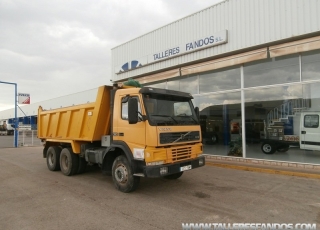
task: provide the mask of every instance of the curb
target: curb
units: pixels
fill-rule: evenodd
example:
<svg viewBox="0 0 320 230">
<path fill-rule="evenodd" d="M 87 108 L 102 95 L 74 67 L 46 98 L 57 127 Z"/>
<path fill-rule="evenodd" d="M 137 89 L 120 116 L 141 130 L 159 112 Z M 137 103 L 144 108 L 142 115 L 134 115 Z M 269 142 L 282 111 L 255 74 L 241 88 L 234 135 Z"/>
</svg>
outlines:
<svg viewBox="0 0 320 230">
<path fill-rule="evenodd" d="M 205 165 L 211 166 L 215 166 L 217 167 L 233 169 L 246 171 L 259 172 L 271 174 L 277 174 L 281 175 L 292 176 L 308 178 L 316 179 L 320 179 L 320 174 L 305 173 L 299 172 L 289 171 L 273 169 L 260 168 L 248 166 L 237 165 L 229 164 L 215 163 L 206 161 Z"/>
</svg>

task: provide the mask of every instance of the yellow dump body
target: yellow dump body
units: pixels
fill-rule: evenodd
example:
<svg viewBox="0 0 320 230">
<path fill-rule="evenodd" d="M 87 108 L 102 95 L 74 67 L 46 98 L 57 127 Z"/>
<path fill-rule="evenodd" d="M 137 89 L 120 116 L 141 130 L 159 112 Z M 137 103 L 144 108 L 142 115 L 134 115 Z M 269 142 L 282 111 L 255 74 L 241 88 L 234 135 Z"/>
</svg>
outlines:
<svg viewBox="0 0 320 230">
<path fill-rule="evenodd" d="M 43 110 L 41 106 L 39 107 L 38 114 L 38 138 L 43 139 L 47 141 L 61 143 L 71 143 L 74 153 L 80 153 L 80 144 L 88 142 L 99 141 L 103 135 L 110 135 L 110 118 L 111 114 L 110 107 L 110 92 L 113 88 L 110 86 L 101 86 L 98 90 L 97 96 L 95 102 L 52 110 Z"/>
</svg>

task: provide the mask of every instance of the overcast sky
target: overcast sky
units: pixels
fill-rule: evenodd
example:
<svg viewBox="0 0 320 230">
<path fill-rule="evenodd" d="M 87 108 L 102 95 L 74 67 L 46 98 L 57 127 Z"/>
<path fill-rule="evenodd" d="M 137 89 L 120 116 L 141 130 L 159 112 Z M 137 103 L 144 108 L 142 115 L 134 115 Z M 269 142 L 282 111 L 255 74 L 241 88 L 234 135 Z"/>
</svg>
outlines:
<svg viewBox="0 0 320 230">
<path fill-rule="evenodd" d="M 101 85 L 110 84 L 111 68 L 111 49 L 119 45 L 158 28 L 222 1 L 220 0 L 90 0 L 0 0 L 0 81 L 18 83 L 18 93 L 31 93 L 31 103 L 38 102 L 86 90 L 95 88 Z M 0 111 L 14 107 L 14 86 L 0 83 Z"/>
</svg>

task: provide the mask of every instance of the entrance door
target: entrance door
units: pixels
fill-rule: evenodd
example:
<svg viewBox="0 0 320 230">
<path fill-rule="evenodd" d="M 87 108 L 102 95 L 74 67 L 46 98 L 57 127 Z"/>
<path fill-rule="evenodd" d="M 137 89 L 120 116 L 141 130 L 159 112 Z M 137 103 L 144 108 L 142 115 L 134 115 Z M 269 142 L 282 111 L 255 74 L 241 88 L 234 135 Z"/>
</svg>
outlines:
<svg viewBox="0 0 320 230">
<path fill-rule="evenodd" d="M 146 136 L 145 135 L 145 128 L 146 122 L 142 121 L 139 95 L 121 95 L 119 100 L 117 100 L 120 105 L 115 109 L 114 118 L 114 125 L 113 136 L 114 140 L 124 141 L 134 153 L 135 150 L 143 151 L 145 147 Z M 128 119 L 128 101 L 129 97 L 137 98 L 138 102 L 139 120 L 136 124 L 129 124 Z"/>
</svg>

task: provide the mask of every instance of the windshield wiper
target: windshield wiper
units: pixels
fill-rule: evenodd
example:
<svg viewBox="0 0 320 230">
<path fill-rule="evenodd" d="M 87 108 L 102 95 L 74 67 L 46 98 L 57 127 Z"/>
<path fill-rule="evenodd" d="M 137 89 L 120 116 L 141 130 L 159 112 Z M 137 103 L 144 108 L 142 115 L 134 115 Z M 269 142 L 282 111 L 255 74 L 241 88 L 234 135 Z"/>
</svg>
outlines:
<svg viewBox="0 0 320 230">
<path fill-rule="evenodd" d="M 178 124 L 178 121 L 171 116 L 169 115 L 150 115 L 153 116 L 166 117 L 170 117 L 174 122 Z"/>
<path fill-rule="evenodd" d="M 193 115 L 189 116 L 185 114 L 180 114 L 176 116 L 179 117 L 184 117 L 191 118 L 196 124 L 197 122 L 197 120 L 193 118 L 195 117 L 191 116 Z"/>
<path fill-rule="evenodd" d="M 193 116 L 189 116 L 191 119 L 192 117 L 192 119 L 196 124 L 197 122 L 196 118 L 195 120 Z"/>
</svg>

